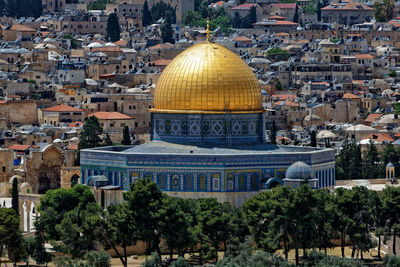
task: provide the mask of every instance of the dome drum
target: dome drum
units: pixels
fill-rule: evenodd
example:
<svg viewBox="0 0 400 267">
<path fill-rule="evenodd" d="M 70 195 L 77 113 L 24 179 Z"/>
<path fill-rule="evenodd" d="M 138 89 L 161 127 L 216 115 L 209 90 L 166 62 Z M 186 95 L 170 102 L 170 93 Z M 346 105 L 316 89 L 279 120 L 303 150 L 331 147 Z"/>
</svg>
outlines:
<svg viewBox="0 0 400 267">
<path fill-rule="evenodd" d="M 232 143 L 259 143 L 265 140 L 264 134 L 263 113 L 257 113 L 223 114 L 212 114 L 172 113 L 152 113 L 152 140 L 160 140 L 170 142 L 197 143 L 223 143 L 227 144 Z"/>
</svg>

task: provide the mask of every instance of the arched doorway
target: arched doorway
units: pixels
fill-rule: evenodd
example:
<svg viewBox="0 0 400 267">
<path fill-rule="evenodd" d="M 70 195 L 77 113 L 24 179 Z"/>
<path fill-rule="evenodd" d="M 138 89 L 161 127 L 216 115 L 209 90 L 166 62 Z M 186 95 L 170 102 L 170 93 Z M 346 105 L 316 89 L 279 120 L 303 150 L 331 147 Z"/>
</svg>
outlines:
<svg viewBox="0 0 400 267">
<path fill-rule="evenodd" d="M 41 194 L 45 194 L 47 190 L 51 189 L 51 185 L 49 177 L 48 177 L 46 172 L 42 171 L 39 176 L 39 188 L 38 193 Z"/>
<path fill-rule="evenodd" d="M 79 183 L 79 177 L 80 179 L 79 175 L 75 174 L 71 177 L 70 184 L 71 182 L 71 187 L 73 187 L 77 184 Z"/>
</svg>

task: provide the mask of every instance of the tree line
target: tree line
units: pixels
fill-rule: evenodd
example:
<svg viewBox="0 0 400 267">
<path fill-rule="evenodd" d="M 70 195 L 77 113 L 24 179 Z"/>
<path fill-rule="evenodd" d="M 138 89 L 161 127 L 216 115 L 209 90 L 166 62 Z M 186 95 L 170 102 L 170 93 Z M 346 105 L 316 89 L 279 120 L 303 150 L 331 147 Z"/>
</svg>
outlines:
<svg viewBox="0 0 400 267">
<path fill-rule="evenodd" d="M 0 15 L 3 16 L 18 17 L 16 18 L 25 17 L 32 17 L 36 18 L 40 17 L 43 11 L 42 2 L 41 0 L 0 0 Z"/>
<path fill-rule="evenodd" d="M 395 177 L 400 176 L 400 147 L 394 147 L 393 144 L 387 144 L 380 153 L 371 139 L 364 152 L 361 151 L 361 145 L 346 137 L 342 145 L 342 148 L 336 158 L 335 171 L 336 175 L 336 179 L 369 179 L 384 178 L 386 175 L 386 165 L 391 162 L 395 168 Z"/>
<path fill-rule="evenodd" d="M 0 248 L 5 248 L 9 258 L 15 261 L 32 257 L 40 264 L 51 261 L 51 257 L 44 249 L 44 242 L 50 242 L 56 251 L 71 257 L 64 257 L 64 261 L 77 261 L 91 257 L 104 259 L 102 252 L 89 256 L 99 244 L 106 249 L 112 249 L 124 267 L 128 265 L 128 247 L 140 241 L 144 241 L 146 256 L 154 252 L 161 256 L 161 250 L 170 252 L 170 259 L 176 252 L 181 258 L 187 253 L 194 255 L 200 266 L 207 260 L 218 262 L 218 251 L 224 250 L 226 257 L 219 262 L 236 262 L 245 256 L 250 260 L 275 260 L 287 263 L 289 250 L 295 249 L 296 266 L 300 264 L 300 255 L 302 250 L 303 266 L 310 257 L 308 250 L 315 249 L 327 254 L 327 249 L 335 247 L 333 240 L 339 240 L 342 257 L 345 258 L 345 246 L 352 246 L 351 258 L 363 258 L 363 254 L 376 246 L 372 233 L 379 239 L 378 248 L 380 258 L 380 245 L 382 237 L 391 236 L 393 241 L 391 251 L 396 254 L 396 237 L 400 232 L 400 187 L 386 187 L 381 195 L 364 187 L 355 187 L 351 189 L 338 188 L 333 193 L 325 189 L 313 190 L 306 184 L 297 189 L 286 187 L 279 187 L 262 192 L 245 202 L 241 208 L 234 207 L 228 203 L 221 203 L 212 198 L 196 199 L 186 199 L 170 197 L 163 193 L 151 179 L 140 179 L 123 195 L 124 203 L 110 205 L 105 210 L 97 204 L 93 194 L 88 186 L 76 185 L 69 189 L 57 189 L 48 191 L 41 199 L 38 209 L 40 215 L 35 222 L 35 238 L 29 242 L 23 239 L 19 227 L 19 218 L 16 209 L 0 208 Z M 284 258 L 273 256 L 277 250 L 283 250 Z M 311 257 L 322 258 L 318 253 Z"/>
</svg>

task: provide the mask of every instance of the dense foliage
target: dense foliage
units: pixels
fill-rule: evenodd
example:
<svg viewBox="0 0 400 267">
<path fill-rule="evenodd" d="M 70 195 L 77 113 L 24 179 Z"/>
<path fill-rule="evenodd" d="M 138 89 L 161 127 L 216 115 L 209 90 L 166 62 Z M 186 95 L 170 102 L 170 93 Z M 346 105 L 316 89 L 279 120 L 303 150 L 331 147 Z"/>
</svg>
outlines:
<svg viewBox="0 0 400 267">
<path fill-rule="evenodd" d="M 286 61 L 289 59 L 290 55 L 288 51 L 278 48 L 272 48 L 266 52 L 266 57 L 275 61 Z"/>
<path fill-rule="evenodd" d="M 370 142 L 364 152 L 361 152 L 361 146 L 348 138 L 346 138 L 343 143 L 342 148 L 337 157 L 335 166 L 336 170 L 336 179 L 373 179 L 381 177 L 385 177 L 385 169 L 387 164 L 392 163 L 395 168 L 395 177 L 400 176 L 400 166 L 399 162 L 400 158 L 400 148 L 395 147 L 391 144 L 387 144 L 381 152 L 378 151 L 372 140 Z"/>
<path fill-rule="evenodd" d="M 41 0 L 0 0 L 0 15 L 3 16 L 18 17 L 16 18 L 25 17 L 33 17 L 37 18 L 41 16 L 43 9 Z"/>
<path fill-rule="evenodd" d="M 364 187 L 355 187 L 351 190 L 341 188 L 332 193 L 325 189 L 313 190 L 307 185 L 303 185 L 299 188 L 279 187 L 260 193 L 245 202 L 242 208 L 235 208 L 227 203 L 221 203 L 212 198 L 198 199 L 184 199 L 170 197 L 161 192 L 157 185 L 149 179 L 140 179 L 133 183 L 130 190 L 124 194 L 124 203 L 109 206 L 105 211 L 95 201 L 89 187 L 77 185 L 70 189 L 49 190 L 42 198 L 39 210 L 41 215 L 35 223 L 37 231 L 35 239 L 42 245 L 46 239 L 52 243 L 56 250 L 69 255 L 73 258 L 57 258 L 56 262 L 76 262 L 80 259 L 88 259 L 87 252 L 93 250 L 95 243 L 99 243 L 106 249 L 112 249 L 119 258 L 123 266 L 128 266 L 127 247 L 133 245 L 140 240 L 146 243 L 146 254 L 157 253 L 147 260 L 144 266 L 160 266 L 160 243 L 162 239 L 170 252 L 170 259 L 175 252 L 182 258 L 195 247 L 198 253 L 197 260 L 201 266 L 205 260 L 217 261 L 217 266 L 250 266 L 243 263 L 253 262 L 255 266 L 291 266 L 287 261 L 289 251 L 294 249 L 297 264 L 301 263 L 301 250 L 303 266 L 363 266 L 359 262 L 326 256 L 327 250 L 333 247 L 332 239 L 339 239 L 343 258 L 345 246 L 352 246 L 352 258 L 365 253 L 376 246 L 372 233 L 379 237 L 386 236 L 396 237 L 400 232 L 400 187 L 386 187 L 381 195 Z M 226 251 L 224 259 L 218 259 L 217 250 Z M 282 250 L 285 257 L 281 258 L 273 254 L 278 250 Z M 182 259 L 174 266 L 186 266 L 186 262 Z M 314 248 L 325 253 L 306 252 Z M 396 241 L 390 249 L 396 252 Z M 34 245 L 35 249 L 40 251 L 40 246 Z"/>
</svg>

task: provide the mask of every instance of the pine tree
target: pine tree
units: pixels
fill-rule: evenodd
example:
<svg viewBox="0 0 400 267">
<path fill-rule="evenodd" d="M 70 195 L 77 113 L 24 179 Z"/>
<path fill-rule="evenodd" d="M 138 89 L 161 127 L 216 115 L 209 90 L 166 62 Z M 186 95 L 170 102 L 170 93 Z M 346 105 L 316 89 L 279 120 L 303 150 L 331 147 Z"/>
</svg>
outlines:
<svg viewBox="0 0 400 267">
<path fill-rule="evenodd" d="M 114 13 L 110 13 L 107 22 L 107 39 L 112 42 L 116 42 L 116 41 L 120 40 L 120 26 L 119 24 L 117 15 Z"/>
<path fill-rule="evenodd" d="M 253 6 L 250 10 L 248 15 L 249 27 L 252 27 L 252 24 L 257 22 L 257 18 L 256 7 Z"/>
<path fill-rule="evenodd" d="M 298 23 L 299 21 L 299 9 L 297 3 L 296 6 L 295 13 L 293 18 L 293 22 Z"/>
<path fill-rule="evenodd" d="M 165 21 L 161 28 L 161 37 L 163 41 L 163 43 L 172 43 L 172 45 L 175 41 L 173 37 L 173 35 L 174 31 L 173 31 L 171 23 L 167 20 L 165 20 Z"/>
<path fill-rule="evenodd" d="M 143 6 L 143 10 L 142 25 L 144 27 L 150 25 L 151 23 L 152 18 L 151 15 L 148 5 L 148 3 L 149 2 L 145 1 Z"/>
<path fill-rule="evenodd" d="M 125 145 L 131 145 L 131 140 L 129 131 L 129 127 L 127 126 L 125 126 L 123 130 L 123 137 L 122 144 Z"/>
<path fill-rule="evenodd" d="M 99 121 L 97 117 L 93 116 L 90 116 L 87 120 L 83 127 L 83 130 L 80 137 L 80 141 L 78 145 L 78 149 L 83 149 L 97 147 L 102 147 L 100 135 L 102 134 L 102 129 Z"/>
<path fill-rule="evenodd" d="M 378 165 L 380 161 L 379 156 L 379 154 L 375 145 L 371 139 L 367 149 L 364 153 L 363 162 L 363 178 L 366 179 L 370 179 L 379 178 L 379 167 Z"/>
<path fill-rule="evenodd" d="M 12 188 L 12 207 L 19 216 L 19 200 L 18 183 L 18 179 L 16 178 L 13 179 Z"/>
</svg>

